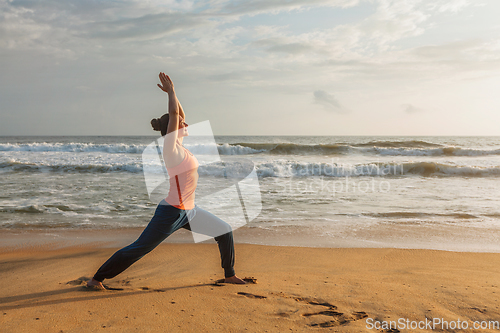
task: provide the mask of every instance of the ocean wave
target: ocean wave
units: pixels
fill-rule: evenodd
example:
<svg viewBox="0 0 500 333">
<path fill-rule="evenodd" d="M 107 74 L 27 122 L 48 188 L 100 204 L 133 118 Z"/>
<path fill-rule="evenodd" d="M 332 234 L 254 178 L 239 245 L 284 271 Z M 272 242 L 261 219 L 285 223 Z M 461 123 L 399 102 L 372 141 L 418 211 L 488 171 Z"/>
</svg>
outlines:
<svg viewBox="0 0 500 333">
<path fill-rule="evenodd" d="M 19 213 L 36 214 L 40 214 L 46 212 L 48 209 L 46 207 L 37 205 L 27 205 L 29 206 L 13 207 L 0 207 L 0 213 Z"/>
<path fill-rule="evenodd" d="M 52 143 L 43 142 L 39 143 L 28 143 L 18 144 L 4 143 L 0 144 L 0 151 L 15 151 L 38 152 L 96 152 L 140 154 L 146 147 L 146 145 L 136 144 L 105 144 L 83 143 Z"/>
<path fill-rule="evenodd" d="M 397 148 L 423 148 L 438 147 L 442 147 L 442 145 L 419 140 L 408 140 L 406 141 L 371 141 L 367 143 L 355 144 L 352 146 L 357 147 L 376 147 Z"/>
<path fill-rule="evenodd" d="M 488 167 L 466 166 L 460 166 L 434 162 L 411 162 L 407 163 L 403 163 L 403 174 L 412 174 L 426 176 L 448 176 L 471 177 L 477 177 L 500 176 L 500 167 Z"/>
<path fill-rule="evenodd" d="M 367 148 L 359 149 L 364 153 L 368 153 L 380 155 L 393 156 L 462 156 L 479 156 L 496 155 L 500 155 L 500 149 L 489 150 L 479 149 L 472 149 L 456 147 L 432 148 L 433 149 L 414 148 L 416 149 L 400 148 L 388 148 L 370 147 L 372 148 Z"/>
<path fill-rule="evenodd" d="M 219 152 L 230 154 L 251 154 L 265 152 L 269 154 L 280 155 L 330 155 L 347 154 L 351 152 L 361 152 L 376 153 L 383 148 L 399 148 L 403 149 L 414 148 L 431 148 L 442 147 L 442 145 L 418 140 L 411 140 L 407 141 L 371 141 L 367 143 L 353 144 L 343 143 L 321 144 L 308 144 L 286 143 L 249 143 L 243 142 L 232 144 L 224 144 L 225 149 Z M 391 151 L 387 149 L 387 154 Z M 251 150 L 241 149 L 246 148 Z"/>
<path fill-rule="evenodd" d="M 345 154 L 349 152 L 350 146 L 345 144 L 316 144 L 312 145 L 289 143 L 238 143 L 229 145 L 229 147 L 239 147 L 250 148 L 252 153 L 259 153 L 263 152 L 276 155 L 330 155 Z"/>
<path fill-rule="evenodd" d="M 397 177 L 414 175 L 418 175 L 426 177 L 434 176 L 449 177 L 481 177 L 500 176 L 500 167 L 493 167 L 489 168 L 472 166 L 459 166 L 448 164 L 432 162 L 381 163 L 380 162 L 354 165 L 330 163 L 305 163 L 290 161 L 275 161 L 267 163 L 261 163 L 256 166 L 259 177 L 309 177 L 313 176 L 334 177 L 360 177 L 367 176 L 390 177 Z"/>
<path fill-rule="evenodd" d="M 0 163 L 0 170 L 3 172 L 54 172 L 96 173 L 119 172 L 128 172 L 135 173 L 142 172 L 142 167 L 140 163 L 134 164 L 56 164 L 52 164 L 29 162 L 23 162 L 10 159 Z"/>
<path fill-rule="evenodd" d="M 280 159 L 268 162 L 257 162 L 254 166 L 260 178 L 274 177 L 278 178 L 301 177 L 315 177 L 319 176 L 330 177 L 360 177 L 365 176 L 396 177 L 416 175 L 427 177 L 433 176 L 464 177 L 493 177 L 500 176 L 500 167 L 463 166 L 436 162 L 418 162 L 388 163 L 378 162 L 357 164 L 335 163 L 314 163 Z M 140 159 L 132 163 L 100 164 L 83 164 L 79 165 L 69 164 L 49 164 L 9 160 L 0 163 L 0 172 L 46 172 L 79 173 L 102 173 L 117 172 L 142 173 L 143 169 Z M 248 166 L 249 160 L 241 161 L 236 160 L 210 164 L 201 166 L 198 170 L 199 176 L 232 177 L 241 177 L 242 167 L 251 171 L 252 165 Z"/>
<path fill-rule="evenodd" d="M 446 146 L 418 140 L 411 140 L 407 141 L 371 141 L 367 143 L 353 144 L 344 143 L 334 144 L 307 144 L 285 143 L 247 143 L 243 142 L 230 144 L 229 143 L 217 144 L 217 148 L 220 155 L 249 155 L 263 153 L 273 155 L 321 155 L 325 156 L 355 154 L 394 156 L 477 156 L 500 155 L 500 149 L 489 150 Z M 138 144 L 116 144 L 72 143 L 26 143 L 20 144 L 4 143 L 0 144 L 0 152 L 74 152 L 78 153 L 93 152 L 136 154 L 141 154 L 148 145 Z M 205 144 L 185 144 L 187 148 L 195 154 L 203 154 L 207 152 L 212 152 L 212 146 Z"/>
<path fill-rule="evenodd" d="M 477 156 L 500 155 L 500 149 L 495 149 L 491 150 L 455 147 L 446 147 L 441 145 L 422 141 L 372 141 L 368 143 L 358 144 L 320 144 L 312 145 L 288 143 L 241 143 L 218 145 L 220 155 L 240 155 L 264 153 L 274 155 L 325 155 L 329 156 L 336 155 L 356 154 L 394 156 Z"/>
<path fill-rule="evenodd" d="M 216 145 L 220 155 L 242 155 L 255 154 L 265 152 L 272 154 L 284 155 L 289 154 L 337 154 L 347 150 L 347 146 L 343 145 L 331 145 L 325 144 L 311 145 L 307 145 L 287 143 L 272 144 L 262 143 L 238 143 L 232 144 L 225 143 Z M 143 152 L 147 145 L 137 144 L 104 144 L 82 143 L 43 143 L 30 143 L 16 144 L 6 143 L 0 144 L 0 151 L 10 152 L 92 152 L 139 154 Z M 204 154 L 206 151 L 211 152 L 213 146 L 205 144 L 186 144 L 185 147 L 195 154 Z"/>
<path fill-rule="evenodd" d="M 365 216 L 378 218 L 382 218 L 401 219 L 399 218 L 407 219 L 416 218 L 420 219 L 424 218 L 445 217 L 449 217 L 459 219 L 474 219 L 480 217 L 475 215 L 466 213 L 436 213 L 414 212 L 408 212 L 400 211 L 398 212 L 374 213 L 364 213 L 361 215 Z"/>
<path fill-rule="evenodd" d="M 247 147 L 239 145 L 230 145 L 226 143 L 225 144 L 219 145 L 218 144 L 218 148 L 219 154 L 224 155 L 240 155 L 253 154 L 260 153 L 266 151 L 263 149 L 254 149 L 250 147 Z"/>
<path fill-rule="evenodd" d="M 20 144 L 4 143 L 0 144 L 0 151 L 7 152 L 96 152 L 115 153 L 138 154 L 142 154 L 147 145 L 143 144 L 105 144 L 83 143 L 52 143 L 43 142 L 39 143 L 24 143 Z M 217 147 L 220 155 L 240 155 L 258 153 L 265 150 L 254 149 L 239 145 L 230 145 L 226 143 L 224 144 L 218 144 Z M 204 144 L 187 144 L 186 147 L 195 154 L 202 154 L 207 151 L 212 152 L 212 146 Z"/>
<path fill-rule="evenodd" d="M 116 221 L 114 217 L 96 214 L 86 214 L 78 217 L 80 219 L 63 220 L 59 219 L 55 220 L 50 219 L 49 221 L 18 221 L 14 220 L 0 221 L 0 229 L 23 230 L 51 230 L 49 229 L 58 230 L 80 230 L 85 229 L 89 230 L 118 229 L 144 227 L 144 223 L 136 222 L 128 223 Z M 98 223 L 87 221 L 90 219 L 99 219 Z M 108 222 L 104 221 L 104 219 L 111 220 Z"/>
<path fill-rule="evenodd" d="M 60 221 L 54 222 L 40 221 L 42 222 L 34 221 L 27 222 L 19 221 L 2 221 L 0 224 L 0 229 L 19 229 L 23 230 L 52 229 L 89 229 L 92 227 L 88 227 L 88 223 L 80 223 L 73 221 Z"/>
<path fill-rule="evenodd" d="M 54 213 L 79 213 L 88 208 L 77 205 L 71 204 L 66 205 L 62 204 L 50 204 L 46 203 L 44 204 L 36 204 L 21 206 L 6 206 L 0 207 L 0 213 L 20 213 L 31 214 Z"/>
</svg>

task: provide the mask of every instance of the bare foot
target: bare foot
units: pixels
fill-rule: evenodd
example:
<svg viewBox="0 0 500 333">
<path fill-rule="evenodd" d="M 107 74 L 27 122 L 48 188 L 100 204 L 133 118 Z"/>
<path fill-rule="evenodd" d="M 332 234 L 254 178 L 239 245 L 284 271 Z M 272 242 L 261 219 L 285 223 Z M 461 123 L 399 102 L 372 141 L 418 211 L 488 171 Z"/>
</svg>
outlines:
<svg viewBox="0 0 500 333">
<path fill-rule="evenodd" d="M 92 289 L 100 290 L 104 290 L 106 289 L 101 282 L 98 281 L 93 278 L 91 280 L 87 281 L 87 288 Z"/>
<path fill-rule="evenodd" d="M 225 277 L 224 283 L 242 284 L 246 284 L 246 282 L 235 275 L 234 276 L 226 278 Z"/>
</svg>

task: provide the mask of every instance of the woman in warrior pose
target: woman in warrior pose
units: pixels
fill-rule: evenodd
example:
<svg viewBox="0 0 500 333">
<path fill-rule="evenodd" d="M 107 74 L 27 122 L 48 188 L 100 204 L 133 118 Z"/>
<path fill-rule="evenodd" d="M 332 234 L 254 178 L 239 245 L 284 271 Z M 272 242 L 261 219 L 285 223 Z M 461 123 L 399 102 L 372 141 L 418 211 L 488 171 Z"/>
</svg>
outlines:
<svg viewBox="0 0 500 333">
<path fill-rule="evenodd" d="M 115 253 L 100 267 L 91 280 L 87 281 L 87 286 L 93 289 L 105 289 L 102 283 L 103 280 L 115 277 L 152 250 L 171 234 L 182 227 L 191 231 L 189 223 L 195 219 L 204 223 L 207 235 L 213 236 L 217 242 L 221 257 L 221 264 L 224 271 L 226 283 L 245 284 L 243 280 L 236 276 L 234 270 L 234 247 L 232 230 L 229 225 L 212 214 L 194 205 L 195 191 L 198 180 L 197 169 L 199 165 L 195 156 L 181 145 L 184 137 L 189 135 L 187 129 L 188 125 L 185 121 L 185 114 L 176 96 L 172 80 L 163 73 L 159 73 L 160 83 L 158 87 L 169 95 L 168 113 L 151 121 L 154 130 L 159 131 L 164 138 L 163 157 L 170 181 L 170 188 L 168 196 L 157 207 L 153 217 L 146 228 L 135 242 L 121 249 Z"/>
</svg>

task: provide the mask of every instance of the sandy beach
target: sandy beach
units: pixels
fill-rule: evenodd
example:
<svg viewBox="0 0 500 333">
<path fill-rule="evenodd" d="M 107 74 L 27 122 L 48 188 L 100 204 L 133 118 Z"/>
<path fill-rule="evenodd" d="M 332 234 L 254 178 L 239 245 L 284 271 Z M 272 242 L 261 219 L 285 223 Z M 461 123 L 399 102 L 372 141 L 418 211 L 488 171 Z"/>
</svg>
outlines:
<svg viewBox="0 0 500 333">
<path fill-rule="evenodd" d="M 0 332 L 7 332 L 224 332 L 286 332 L 290 331 L 375 332 L 433 331 L 424 322 L 435 322 L 435 331 L 458 331 L 451 328 L 458 323 L 462 329 L 467 322 L 468 331 L 493 332 L 499 329 L 472 329 L 475 321 L 484 328 L 488 321 L 500 321 L 499 301 L 500 269 L 498 265 L 500 254 L 378 248 L 317 248 L 236 244 L 236 271 L 238 276 L 257 278 L 257 284 L 235 285 L 216 283 L 223 275 L 216 243 L 196 244 L 164 243 L 116 278 L 106 281 L 107 291 L 87 291 L 83 284 L 118 247 L 106 247 L 96 243 L 83 243 L 73 247 L 53 242 L 22 247 L 4 246 L 0 255 L 0 278 L 3 282 L 0 294 Z M 391 331 L 382 325 L 391 323 L 400 325 Z M 421 329 L 403 328 L 402 325 L 421 325 Z M 450 326 L 443 330 L 444 321 Z"/>
</svg>

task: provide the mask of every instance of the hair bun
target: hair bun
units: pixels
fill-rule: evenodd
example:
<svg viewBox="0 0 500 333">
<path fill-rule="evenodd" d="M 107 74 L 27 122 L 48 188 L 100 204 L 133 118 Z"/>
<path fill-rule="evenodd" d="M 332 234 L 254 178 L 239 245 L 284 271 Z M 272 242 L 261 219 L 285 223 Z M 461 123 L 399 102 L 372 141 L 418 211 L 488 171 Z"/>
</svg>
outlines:
<svg viewBox="0 0 500 333">
<path fill-rule="evenodd" d="M 151 120 L 151 124 L 154 130 L 157 131 L 161 131 L 161 122 L 160 118 L 155 118 Z"/>
</svg>

